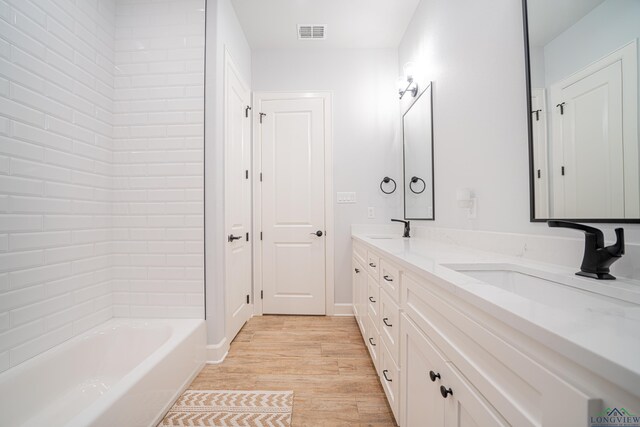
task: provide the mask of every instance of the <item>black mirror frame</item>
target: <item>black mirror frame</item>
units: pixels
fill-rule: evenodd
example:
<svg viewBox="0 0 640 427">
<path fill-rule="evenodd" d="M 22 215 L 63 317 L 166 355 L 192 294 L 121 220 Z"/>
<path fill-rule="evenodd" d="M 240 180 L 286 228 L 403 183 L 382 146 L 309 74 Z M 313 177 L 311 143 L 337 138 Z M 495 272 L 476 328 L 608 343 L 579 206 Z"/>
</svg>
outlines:
<svg viewBox="0 0 640 427">
<path fill-rule="evenodd" d="M 429 82 L 424 89 L 419 93 L 415 99 L 403 114 L 402 116 L 403 164 L 403 214 L 405 220 L 414 220 L 435 221 L 435 176 L 434 169 L 435 165 L 434 158 L 434 147 L 433 114 L 433 82 Z M 430 97 L 429 101 L 430 105 L 431 137 L 431 174 L 432 214 L 431 218 L 411 218 L 407 217 L 406 200 L 407 190 L 406 185 L 406 164 L 405 160 L 406 156 L 405 143 L 405 133 L 404 128 L 405 116 L 417 102 L 425 93 L 428 89 L 430 93 Z"/>
<path fill-rule="evenodd" d="M 523 31 L 524 41 L 525 63 L 526 89 L 526 102 L 528 133 L 529 177 L 530 207 L 530 222 L 541 222 L 545 223 L 550 220 L 559 220 L 584 223 L 640 223 L 640 218 L 635 219 L 625 218 L 620 219 L 586 218 L 535 218 L 535 189 L 534 166 L 533 161 L 534 157 L 533 134 L 533 123 L 532 119 L 533 113 L 531 105 L 531 76 L 530 57 L 529 38 L 528 11 L 527 6 L 528 0 L 522 0 Z"/>
</svg>

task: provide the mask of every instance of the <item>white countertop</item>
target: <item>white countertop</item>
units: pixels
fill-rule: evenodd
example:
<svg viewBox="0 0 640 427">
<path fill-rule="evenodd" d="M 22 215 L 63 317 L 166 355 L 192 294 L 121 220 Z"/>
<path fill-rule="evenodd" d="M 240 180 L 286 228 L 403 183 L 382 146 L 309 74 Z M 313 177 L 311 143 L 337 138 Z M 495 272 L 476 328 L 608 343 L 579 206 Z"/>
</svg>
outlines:
<svg viewBox="0 0 640 427">
<path fill-rule="evenodd" d="M 418 238 L 373 239 L 369 237 L 376 233 L 354 233 L 353 237 L 406 268 L 425 277 L 445 289 L 570 359 L 623 388 L 636 396 L 640 396 L 640 303 L 640 283 L 628 280 L 604 281 L 579 278 L 573 274 L 578 270 L 500 254 L 490 253 L 455 245 Z M 590 307 L 556 308 L 520 296 L 448 268 L 445 264 L 475 264 L 480 263 L 515 265 L 550 273 L 570 281 L 580 281 L 595 290 L 604 289 L 607 295 L 633 300 L 636 304 L 624 304 L 615 307 L 599 308 Z"/>
</svg>

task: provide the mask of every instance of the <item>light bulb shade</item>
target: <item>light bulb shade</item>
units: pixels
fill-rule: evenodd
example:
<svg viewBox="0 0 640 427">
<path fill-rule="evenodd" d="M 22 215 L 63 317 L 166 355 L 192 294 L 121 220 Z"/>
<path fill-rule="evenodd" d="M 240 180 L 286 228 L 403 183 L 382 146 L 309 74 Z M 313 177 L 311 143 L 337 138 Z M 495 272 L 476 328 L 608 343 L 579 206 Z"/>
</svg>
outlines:
<svg viewBox="0 0 640 427">
<path fill-rule="evenodd" d="M 405 77 L 403 76 L 399 76 L 396 83 L 398 91 L 404 91 L 406 88 L 408 84 L 408 83 Z"/>
<path fill-rule="evenodd" d="M 403 72 L 406 80 L 408 81 L 412 81 L 416 76 L 417 71 L 417 67 L 415 62 L 407 62 L 403 67 Z"/>
</svg>

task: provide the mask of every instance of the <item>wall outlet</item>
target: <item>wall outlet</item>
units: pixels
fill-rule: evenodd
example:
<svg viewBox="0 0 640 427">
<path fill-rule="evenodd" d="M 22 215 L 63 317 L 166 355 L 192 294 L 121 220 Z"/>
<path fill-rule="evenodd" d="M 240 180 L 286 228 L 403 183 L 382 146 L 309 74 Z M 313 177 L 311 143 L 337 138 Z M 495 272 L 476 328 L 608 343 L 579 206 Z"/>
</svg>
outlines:
<svg viewBox="0 0 640 427">
<path fill-rule="evenodd" d="M 367 213 L 368 219 L 375 219 L 375 208 L 373 207 L 368 207 L 368 209 Z"/>
</svg>

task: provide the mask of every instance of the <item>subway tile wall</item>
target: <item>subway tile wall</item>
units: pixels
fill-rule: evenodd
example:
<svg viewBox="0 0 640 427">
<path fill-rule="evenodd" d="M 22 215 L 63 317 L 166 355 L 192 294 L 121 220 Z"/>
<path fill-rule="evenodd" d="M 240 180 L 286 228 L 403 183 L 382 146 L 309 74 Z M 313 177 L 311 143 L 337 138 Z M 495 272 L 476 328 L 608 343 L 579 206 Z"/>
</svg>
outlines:
<svg viewBox="0 0 640 427">
<path fill-rule="evenodd" d="M 203 283 L 203 112 L 204 0 L 0 0 L 0 373 L 114 316 L 157 317 L 202 317 L 204 312 Z"/>
<path fill-rule="evenodd" d="M 112 317 L 113 258 L 112 254 L 113 138 L 113 114 L 115 1 L 0 0 L 0 372 L 20 363 Z"/>
<path fill-rule="evenodd" d="M 203 279 L 204 249 L 203 211 L 204 207 L 203 176 L 204 106 L 204 0 L 157 1 L 122 0 L 117 2 L 115 44 L 114 152 L 115 168 L 114 241 L 115 254 L 114 309 L 116 316 L 139 317 L 204 317 Z"/>
</svg>

